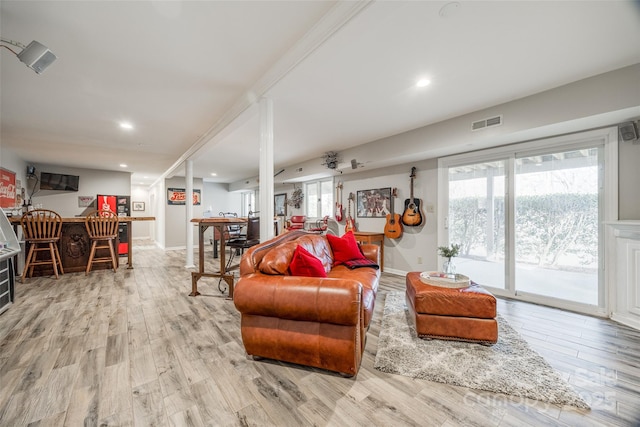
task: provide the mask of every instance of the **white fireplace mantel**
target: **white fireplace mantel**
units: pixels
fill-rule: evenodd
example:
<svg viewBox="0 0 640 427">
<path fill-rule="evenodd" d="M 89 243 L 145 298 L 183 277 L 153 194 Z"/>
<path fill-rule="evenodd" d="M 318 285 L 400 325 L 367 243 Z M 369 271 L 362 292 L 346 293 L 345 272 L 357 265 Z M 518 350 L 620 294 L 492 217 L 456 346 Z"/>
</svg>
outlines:
<svg viewBox="0 0 640 427">
<path fill-rule="evenodd" d="M 606 275 L 609 286 L 609 297 L 610 317 L 614 320 L 640 330 L 640 221 L 618 221 L 606 222 L 607 228 L 607 249 L 605 257 Z"/>
</svg>

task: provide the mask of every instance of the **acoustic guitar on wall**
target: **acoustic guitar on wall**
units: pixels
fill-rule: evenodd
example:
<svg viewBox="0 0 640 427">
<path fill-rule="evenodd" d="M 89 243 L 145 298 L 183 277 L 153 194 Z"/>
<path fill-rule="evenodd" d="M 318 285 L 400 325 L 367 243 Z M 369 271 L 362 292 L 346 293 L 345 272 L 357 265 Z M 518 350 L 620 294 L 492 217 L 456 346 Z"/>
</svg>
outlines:
<svg viewBox="0 0 640 427">
<path fill-rule="evenodd" d="M 356 229 L 355 222 L 352 216 L 351 215 L 351 201 L 354 200 L 354 194 L 350 192 L 348 199 L 348 207 L 346 221 L 345 228 L 345 232 L 353 231 L 357 231 Z"/>
<path fill-rule="evenodd" d="M 419 198 L 414 198 L 414 181 L 416 172 L 416 168 L 412 167 L 411 171 L 410 180 L 410 198 L 405 200 L 405 209 L 403 213 L 402 219 L 402 223 L 407 226 L 420 226 L 423 222 L 423 217 L 421 213 L 421 208 L 420 206 L 421 202 Z"/>
<path fill-rule="evenodd" d="M 336 202 L 335 219 L 337 222 L 341 222 L 343 218 L 342 194 L 342 191 L 343 185 L 341 181 L 337 184 L 336 189 Z"/>
<path fill-rule="evenodd" d="M 384 229 L 384 233 L 387 238 L 394 239 L 401 238 L 403 231 L 400 214 L 394 212 L 394 200 L 397 196 L 397 188 L 393 188 L 392 193 L 390 199 L 390 214 L 386 214 L 386 223 Z"/>
</svg>

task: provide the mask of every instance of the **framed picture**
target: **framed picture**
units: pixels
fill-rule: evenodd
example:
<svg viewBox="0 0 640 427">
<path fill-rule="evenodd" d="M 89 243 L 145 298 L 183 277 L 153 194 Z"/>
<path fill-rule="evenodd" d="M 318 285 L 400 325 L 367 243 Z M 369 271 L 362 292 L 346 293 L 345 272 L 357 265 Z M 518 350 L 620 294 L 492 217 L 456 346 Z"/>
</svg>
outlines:
<svg viewBox="0 0 640 427">
<path fill-rule="evenodd" d="M 145 209 L 145 202 L 134 202 L 136 201 L 132 202 L 132 210 L 135 211 L 144 211 Z"/>
<path fill-rule="evenodd" d="M 278 194 L 274 195 L 274 211 L 275 215 L 280 216 L 285 216 L 286 218 L 287 212 L 287 195 L 288 194 L 284 193 L 282 194 Z"/>
<path fill-rule="evenodd" d="M 357 191 L 357 196 L 356 207 L 357 217 L 386 217 L 386 215 L 390 213 L 390 209 L 391 187 L 386 188 L 372 189 L 369 190 Z"/>
</svg>

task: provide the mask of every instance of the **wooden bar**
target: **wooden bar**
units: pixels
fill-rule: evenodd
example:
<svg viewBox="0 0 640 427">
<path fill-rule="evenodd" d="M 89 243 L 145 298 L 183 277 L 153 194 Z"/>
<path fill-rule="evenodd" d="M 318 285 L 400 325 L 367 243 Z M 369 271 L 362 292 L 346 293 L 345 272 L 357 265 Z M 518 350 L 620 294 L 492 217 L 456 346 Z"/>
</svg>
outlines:
<svg viewBox="0 0 640 427">
<path fill-rule="evenodd" d="M 84 272 L 89 259 L 91 244 L 85 225 L 85 216 L 81 217 L 72 217 L 62 218 L 62 230 L 60 242 L 60 252 L 63 266 L 65 273 L 80 272 Z M 129 224 L 127 232 L 129 242 L 127 256 L 127 269 L 133 269 L 132 248 L 132 223 L 140 221 L 154 221 L 156 217 L 119 217 L 118 221 L 127 223 Z M 21 215 L 9 218 L 10 223 L 13 225 L 17 235 L 19 235 Z M 34 276 L 39 276 L 52 274 L 54 270 L 45 268 L 39 269 L 37 267 L 34 271 Z M 111 266 L 106 264 L 102 265 L 97 264 L 93 269 L 111 268 Z M 109 256 L 108 251 L 104 254 L 98 252 L 97 256 Z"/>
</svg>

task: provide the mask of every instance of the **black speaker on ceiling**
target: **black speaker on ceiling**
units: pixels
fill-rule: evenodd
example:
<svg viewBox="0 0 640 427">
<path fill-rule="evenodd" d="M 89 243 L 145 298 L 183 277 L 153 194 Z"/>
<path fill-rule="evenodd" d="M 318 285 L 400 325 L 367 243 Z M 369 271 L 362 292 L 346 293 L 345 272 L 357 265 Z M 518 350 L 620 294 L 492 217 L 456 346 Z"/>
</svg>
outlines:
<svg viewBox="0 0 640 427">
<path fill-rule="evenodd" d="M 638 140 L 638 132 L 636 128 L 635 122 L 630 122 L 619 125 L 619 133 L 622 141 L 627 142 L 632 142 Z"/>
</svg>

